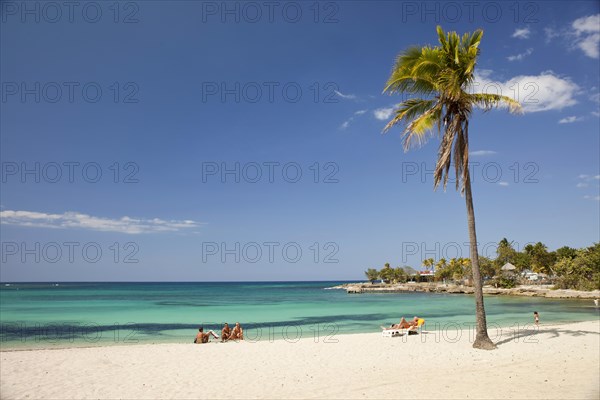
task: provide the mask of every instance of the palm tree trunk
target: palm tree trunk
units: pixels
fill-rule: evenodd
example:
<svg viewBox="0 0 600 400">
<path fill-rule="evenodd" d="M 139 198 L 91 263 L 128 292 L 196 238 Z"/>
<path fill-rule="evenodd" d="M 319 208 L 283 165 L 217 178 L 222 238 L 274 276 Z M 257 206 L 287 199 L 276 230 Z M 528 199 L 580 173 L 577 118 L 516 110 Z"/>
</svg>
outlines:
<svg viewBox="0 0 600 400">
<path fill-rule="evenodd" d="M 495 349 L 496 345 L 490 339 L 487 332 L 487 326 L 483 294 L 482 288 L 483 284 L 478 261 L 478 253 L 473 202 L 471 189 L 470 174 L 467 167 L 465 178 L 465 195 L 470 243 L 470 256 L 471 260 L 476 308 L 476 336 L 473 345 L 474 348 L 490 350 Z"/>
</svg>

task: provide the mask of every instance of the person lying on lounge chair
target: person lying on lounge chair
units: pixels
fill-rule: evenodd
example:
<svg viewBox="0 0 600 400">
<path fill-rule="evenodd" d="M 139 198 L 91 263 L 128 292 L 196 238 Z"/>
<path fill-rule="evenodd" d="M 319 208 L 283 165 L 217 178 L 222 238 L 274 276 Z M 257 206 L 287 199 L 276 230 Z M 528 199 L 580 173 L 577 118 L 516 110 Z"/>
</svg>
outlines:
<svg viewBox="0 0 600 400">
<path fill-rule="evenodd" d="M 387 330 L 392 330 L 403 329 L 414 330 L 418 327 L 418 323 L 419 319 L 416 315 L 411 321 L 407 321 L 403 316 L 398 324 L 394 324 L 392 325 L 388 328 L 381 326 L 382 329 Z"/>
</svg>

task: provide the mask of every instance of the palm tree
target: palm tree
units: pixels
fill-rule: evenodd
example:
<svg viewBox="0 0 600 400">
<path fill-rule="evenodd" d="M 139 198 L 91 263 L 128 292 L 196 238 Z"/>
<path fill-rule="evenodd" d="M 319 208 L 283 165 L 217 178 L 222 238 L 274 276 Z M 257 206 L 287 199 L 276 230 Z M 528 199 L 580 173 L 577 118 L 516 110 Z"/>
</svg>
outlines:
<svg viewBox="0 0 600 400">
<path fill-rule="evenodd" d="M 501 266 L 509 262 L 514 262 L 514 257 L 515 259 L 516 252 L 513 247 L 513 243 L 508 241 L 505 237 L 498 243 L 497 252 L 497 262 L 499 266 Z"/>
<path fill-rule="evenodd" d="M 422 261 L 422 264 L 425 268 L 428 271 L 433 268 L 434 264 L 435 266 L 435 261 L 433 258 L 429 258 Z"/>
<path fill-rule="evenodd" d="M 393 280 L 397 283 L 404 283 L 406 282 L 408 277 L 406 271 L 400 267 L 397 267 L 393 269 Z"/>
<path fill-rule="evenodd" d="M 393 279 L 394 272 L 389 263 L 385 263 L 384 268 L 380 271 L 379 275 L 384 282 L 386 283 L 390 283 Z"/>
<path fill-rule="evenodd" d="M 379 271 L 373 268 L 368 268 L 365 272 L 365 274 L 368 280 L 372 283 L 379 278 Z"/>
<path fill-rule="evenodd" d="M 525 253 L 530 257 L 532 270 L 538 272 L 544 273 L 549 275 L 553 275 L 552 266 L 556 261 L 556 257 L 555 253 L 549 252 L 548 253 L 547 246 L 540 242 L 538 242 L 534 245 L 528 244 L 524 249 Z"/>
<path fill-rule="evenodd" d="M 411 98 L 399 104 L 393 117 L 385 127 L 384 132 L 401 122 L 407 124 L 404 133 L 404 148 L 406 152 L 413 144 L 423 144 L 436 126 L 441 138 L 434 175 L 434 190 L 442 180 L 445 190 L 453 156 L 456 176 L 456 190 L 460 186 L 465 195 L 476 305 L 476 336 L 473 347 L 481 349 L 495 349 L 495 345 L 488 337 L 482 289 L 482 281 L 479 268 L 475 222 L 469 167 L 469 155 L 468 136 L 469 120 L 474 107 L 480 107 L 486 111 L 501 105 L 507 106 L 510 112 L 521 112 L 521 107 L 518 102 L 508 97 L 496 94 L 470 93 L 474 80 L 474 71 L 479 53 L 479 45 L 483 34 L 482 30 L 464 34 L 461 39 L 456 32 L 445 33 L 439 25 L 437 29 L 439 46 L 412 47 L 399 55 L 384 90 L 388 94 L 398 93 L 419 94 L 423 98 Z"/>
<path fill-rule="evenodd" d="M 436 270 L 438 269 L 442 269 L 446 268 L 447 264 L 447 260 L 445 258 L 441 258 L 435 265 L 436 266 Z"/>
</svg>

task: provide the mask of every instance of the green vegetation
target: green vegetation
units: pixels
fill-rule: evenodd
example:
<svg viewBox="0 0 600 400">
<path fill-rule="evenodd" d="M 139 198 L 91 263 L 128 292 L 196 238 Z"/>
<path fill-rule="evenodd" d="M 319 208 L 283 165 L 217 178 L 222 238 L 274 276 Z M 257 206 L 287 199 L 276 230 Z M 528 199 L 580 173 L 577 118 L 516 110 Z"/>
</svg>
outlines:
<svg viewBox="0 0 600 400">
<path fill-rule="evenodd" d="M 522 252 L 515 250 L 510 242 L 505 237 L 499 243 L 497 252 L 498 256 L 494 262 L 494 275 L 487 276 L 501 276 L 500 269 L 507 262 L 513 264 L 517 268 L 515 272 L 519 274 L 527 269 L 540 274 L 561 289 L 593 290 L 600 289 L 600 242 L 590 247 L 581 249 L 574 249 L 567 246 L 563 246 L 555 251 L 548 251 L 547 246 L 540 242 L 526 245 Z"/>
<path fill-rule="evenodd" d="M 501 275 L 493 278 L 489 283 L 499 288 L 504 288 L 508 289 L 516 287 L 518 283 L 517 278 L 515 275 Z"/>
<path fill-rule="evenodd" d="M 595 290 L 600 290 L 600 242 L 586 248 L 576 249 L 565 246 L 553 251 L 548 251 L 547 246 L 540 242 L 525 246 L 522 252 L 514 249 L 512 243 L 504 238 L 498 243 L 496 259 L 492 260 L 480 255 L 479 260 L 481 275 L 486 283 L 501 288 L 512 288 L 520 284 L 530 284 L 535 282 L 523 276 L 523 272 L 530 271 L 538 274 L 541 282 L 555 284 L 556 289 Z M 447 260 L 443 258 L 437 261 L 429 257 L 421 263 L 428 271 L 435 267 L 434 281 L 451 282 L 465 284 L 472 284 L 472 267 L 470 258 L 454 258 Z M 406 272 L 409 267 L 401 268 L 391 268 L 387 262 L 381 271 L 371 268 L 364 272 L 370 281 L 381 279 L 388 283 L 404 283 L 410 278 L 414 271 Z M 513 271 L 502 271 L 502 267 L 508 263 L 512 264 L 517 268 Z"/>
<path fill-rule="evenodd" d="M 365 274 L 368 280 L 372 282 L 378 279 L 379 277 L 379 271 L 375 270 L 377 269 L 370 268 L 365 271 Z"/>
<path fill-rule="evenodd" d="M 429 258 L 424 260 L 423 260 L 422 264 L 428 272 L 431 268 L 432 270 L 435 264 L 435 260 L 433 258 Z"/>
<path fill-rule="evenodd" d="M 435 272 L 435 276 L 436 280 L 450 280 L 459 281 L 470 276 L 469 270 L 471 269 L 471 263 L 470 259 L 466 258 L 452 258 L 448 263 L 444 258 L 437 263 L 438 267 Z"/>
<path fill-rule="evenodd" d="M 399 267 L 395 268 L 391 268 L 389 263 L 386 263 L 384 267 L 379 271 L 375 269 L 371 268 L 367 269 L 365 272 L 367 279 L 372 282 L 378 279 L 382 279 L 386 283 L 406 283 L 409 277 L 409 273 L 402 268 Z"/>
</svg>

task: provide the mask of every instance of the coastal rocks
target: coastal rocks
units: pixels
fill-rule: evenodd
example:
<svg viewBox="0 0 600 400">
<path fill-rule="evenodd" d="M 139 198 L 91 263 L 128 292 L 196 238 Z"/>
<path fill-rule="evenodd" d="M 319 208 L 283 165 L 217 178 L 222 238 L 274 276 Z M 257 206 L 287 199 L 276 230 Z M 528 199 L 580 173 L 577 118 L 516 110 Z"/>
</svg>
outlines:
<svg viewBox="0 0 600 400">
<path fill-rule="evenodd" d="M 545 297 L 552 298 L 571 298 L 592 299 L 596 299 L 600 298 L 600 291 L 597 290 L 588 292 L 579 291 L 567 289 L 558 290 L 550 291 L 549 290 Z"/>
<path fill-rule="evenodd" d="M 483 288 L 483 292 L 484 294 L 495 295 L 499 295 L 504 294 L 503 289 L 498 288 L 485 287 Z"/>
<path fill-rule="evenodd" d="M 469 287 L 461 286 L 449 286 L 446 291 L 447 293 L 456 294 L 472 294 L 474 293 L 474 289 Z"/>
<path fill-rule="evenodd" d="M 474 294 L 474 288 L 469 286 L 438 283 L 420 283 L 411 282 L 403 284 L 379 284 L 363 283 L 343 284 L 328 289 L 343 289 L 349 294 L 374 293 L 397 293 L 414 292 L 437 293 L 460 294 Z M 504 295 L 515 296 L 536 297 L 557 298 L 564 299 L 568 298 L 591 299 L 596 299 L 600 298 L 600 291 L 596 290 L 587 292 L 583 291 L 560 289 L 554 290 L 551 285 L 524 285 L 514 288 L 497 288 L 490 286 L 484 286 L 483 291 L 484 295 Z"/>
<path fill-rule="evenodd" d="M 362 287 L 356 286 L 351 286 L 352 287 L 348 287 L 346 290 L 348 294 L 358 294 L 363 293 L 363 291 Z"/>
</svg>

